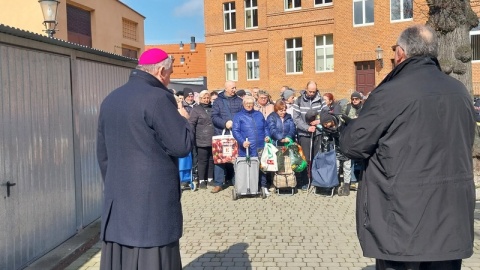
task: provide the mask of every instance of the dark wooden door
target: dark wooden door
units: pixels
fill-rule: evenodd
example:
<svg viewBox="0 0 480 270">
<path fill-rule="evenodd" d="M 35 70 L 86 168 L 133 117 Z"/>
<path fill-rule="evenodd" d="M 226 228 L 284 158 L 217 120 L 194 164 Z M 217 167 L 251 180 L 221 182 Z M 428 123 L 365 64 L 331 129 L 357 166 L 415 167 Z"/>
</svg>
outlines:
<svg viewBox="0 0 480 270">
<path fill-rule="evenodd" d="M 375 87 L 375 62 L 373 61 L 367 61 L 363 62 L 357 62 L 355 63 L 356 69 L 356 90 L 364 95 L 368 95 Z"/>
</svg>

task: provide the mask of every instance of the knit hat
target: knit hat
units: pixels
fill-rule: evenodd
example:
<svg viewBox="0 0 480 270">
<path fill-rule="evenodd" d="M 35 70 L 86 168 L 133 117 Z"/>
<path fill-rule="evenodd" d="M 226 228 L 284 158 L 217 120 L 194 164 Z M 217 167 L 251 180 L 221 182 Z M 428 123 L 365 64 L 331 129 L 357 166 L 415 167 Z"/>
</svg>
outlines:
<svg viewBox="0 0 480 270">
<path fill-rule="evenodd" d="M 353 92 L 351 95 L 351 100 L 353 98 L 357 98 L 362 99 L 362 97 L 360 93 L 358 92 Z"/>
<path fill-rule="evenodd" d="M 322 126 L 326 123 L 331 121 L 335 121 L 334 122 L 336 125 L 337 123 L 335 116 L 334 116 L 327 112 L 322 112 L 321 114 L 320 121 Z"/>
<path fill-rule="evenodd" d="M 307 111 L 305 115 L 305 121 L 308 125 L 311 122 L 316 120 L 318 113 L 318 111 L 313 109 L 311 109 Z"/>
<path fill-rule="evenodd" d="M 282 99 L 286 100 L 295 94 L 295 92 L 291 89 L 287 89 L 281 94 L 282 98 Z"/>
<path fill-rule="evenodd" d="M 241 89 L 237 91 L 236 90 L 236 95 L 240 97 L 242 97 L 246 95 L 246 91 L 242 89 Z"/>
<path fill-rule="evenodd" d="M 184 88 L 183 90 L 183 94 L 184 98 L 188 97 L 190 95 L 194 96 L 194 92 L 193 94 L 194 91 L 190 88 Z"/>
<path fill-rule="evenodd" d="M 164 51 L 160 49 L 156 48 L 152 48 L 143 52 L 140 57 L 138 63 L 140 65 L 150 65 L 159 63 L 168 58 L 168 54 Z"/>
</svg>

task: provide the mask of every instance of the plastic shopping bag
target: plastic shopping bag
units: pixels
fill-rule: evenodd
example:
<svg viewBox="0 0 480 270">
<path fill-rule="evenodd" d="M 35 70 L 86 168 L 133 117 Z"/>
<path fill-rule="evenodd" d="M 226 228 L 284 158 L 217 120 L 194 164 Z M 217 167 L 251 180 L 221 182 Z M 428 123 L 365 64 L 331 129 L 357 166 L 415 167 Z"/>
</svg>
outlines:
<svg viewBox="0 0 480 270">
<path fill-rule="evenodd" d="M 238 155 L 238 146 L 237 142 L 232 135 L 225 135 L 225 130 L 224 128 L 222 135 L 212 136 L 212 152 L 213 156 L 214 164 L 234 163 Z"/>
<path fill-rule="evenodd" d="M 269 171 L 273 172 L 278 171 L 278 166 L 276 153 L 278 152 L 277 147 L 270 143 L 265 143 L 265 146 L 262 152 L 262 153 L 260 161 L 260 169 L 265 172 Z"/>
<path fill-rule="evenodd" d="M 303 153 L 303 148 L 302 150 L 301 146 L 296 143 L 295 143 L 289 146 L 289 152 L 291 165 L 294 172 L 301 172 L 307 168 L 307 162 L 305 157 Z"/>
</svg>

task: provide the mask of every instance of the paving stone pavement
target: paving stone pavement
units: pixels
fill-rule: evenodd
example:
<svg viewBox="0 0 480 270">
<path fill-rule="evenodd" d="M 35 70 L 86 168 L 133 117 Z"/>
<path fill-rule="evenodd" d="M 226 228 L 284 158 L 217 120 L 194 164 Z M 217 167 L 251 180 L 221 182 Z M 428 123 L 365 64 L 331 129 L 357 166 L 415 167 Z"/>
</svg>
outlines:
<svg viewBox="0 0 480 270">
<path fill-rule="evenodd" d="M 184 190 L 182 199 L 184 218 L 184 234 L 180 241 L 182 261 L 185 270 L 207 270 L 211 269 L 224 270 L 245 270 L 250 269 L 265 270 L 298 269 L 307 270 L 311 269 L 326 270 L 359 269 L 374 270 L 374 260 L 362 256 L 361 249 L 356 236 L 355 221 L 355 202 L 356 192 L 352 192 L 350 196 L 328 198 L 300 192 L 292 196 L 283 196 L 273 195 L 264 200 L 258 197 L 242 197 L 236 201 L 232 201 L 232 186 L 216 194 L 211 194 L 210 189 L 194 191 Z M 99 269 L 101 243 L 98 243 L 65 269 L 72 270 L 90 270 Z M 475 229 L 474 256 L 463 261 L 463 269 L 471 270 L 480 268 L 480 201 L 477 201 L 475 216 Z"/>
</svg>

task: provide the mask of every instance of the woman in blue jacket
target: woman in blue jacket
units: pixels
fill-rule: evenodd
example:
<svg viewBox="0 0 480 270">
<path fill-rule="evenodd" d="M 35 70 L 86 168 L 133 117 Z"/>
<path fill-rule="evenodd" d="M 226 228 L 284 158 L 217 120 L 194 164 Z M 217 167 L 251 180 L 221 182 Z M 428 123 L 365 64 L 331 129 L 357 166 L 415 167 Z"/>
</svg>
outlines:
<svg viewBox="0 0 480 270">
<path fill-rule="evenodd" d="M 294 124 L 292 116 L 286 112 L 287 107 L 285 102 L 282 100 L 278 100 L 274 106 L 274 112 L 270 114 L 267 118 L 267 124 L 269 128 L 269 133 L 272 140 L 276 141 L 277 145 L 283 145 L 288 143 L 295 138 L 296 131 L 295 124 Z"/>
<path fill-rule="evenodd" d="M 245 157 L 247 147 L 249 150 L 249 155 L 252 157 L 258 157 L 258 149 L 262 149 L 264 146 L 266 141 L 270 141 L 268 127 L 262 113 L 258 111 L 254 110 L 255 99 L 250 96 L 245 96 L 243 100 L 243 109 L 234 116 L 233 122 L 232 133 L 239 145 L 238 157 Z M 261 186 L 264 190 L 265 194 L 269 195 L 268 188 L 267 190 L 266 175 L 260 170 L 260 181 Z"/>
</svg>

